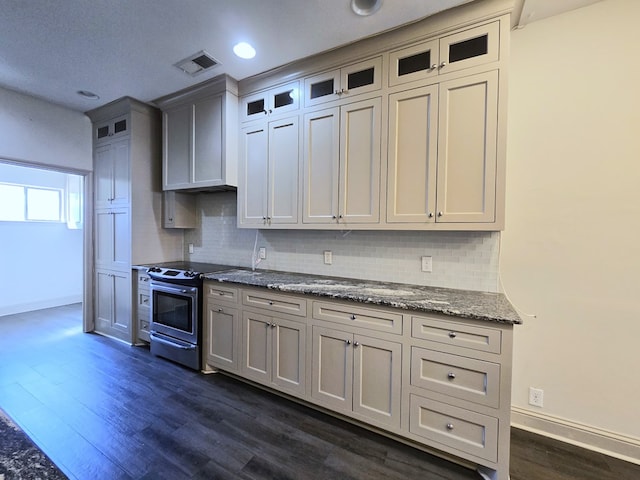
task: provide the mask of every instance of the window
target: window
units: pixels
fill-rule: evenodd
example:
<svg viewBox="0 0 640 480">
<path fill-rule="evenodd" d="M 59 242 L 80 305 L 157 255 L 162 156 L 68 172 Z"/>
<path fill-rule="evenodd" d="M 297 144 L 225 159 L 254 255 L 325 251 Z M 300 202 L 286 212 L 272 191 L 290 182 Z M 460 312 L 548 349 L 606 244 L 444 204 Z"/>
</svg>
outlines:
<svg viewBox="0 0 640 480">
<path fill-rule="evenodd" d="M 0 221 L 39 221 L 64 222 L 63 197 L 63 189 L 32 187 L 33 186 L 0 183 Z"/>
</svg>

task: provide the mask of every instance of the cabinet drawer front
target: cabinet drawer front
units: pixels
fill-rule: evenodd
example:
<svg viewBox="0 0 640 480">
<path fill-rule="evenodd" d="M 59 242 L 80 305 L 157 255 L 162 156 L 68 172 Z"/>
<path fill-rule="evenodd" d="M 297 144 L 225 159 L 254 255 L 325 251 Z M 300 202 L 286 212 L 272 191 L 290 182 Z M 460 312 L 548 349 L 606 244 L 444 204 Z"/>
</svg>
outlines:
<svg viewBox="0 0 640 480">
<path fill-rule="evenodd" d="M 499 364 L 413 347 L 412 351 L 411 372 L 411 385 L 427 389 L 472 402 L 497 408 L 499 404 L 500 366 Z"/>
<path fill-rule="evenodd" d="M 499 354 L 501 351 L 502 332 L 498 329 L 486 328 L 423 317 L 412 317 L 412 337 L 420 339 L 482 351 L 486 352 Z"/>
<path fill-rule="evenodd" d="M 236 303 L 238 302 L 239 295 L 238 294 L 238 289 L 222 286 L 218 284 L 214 283 L 205 282 L 205 296 L 210 298 L 212 300 L 223 300 L 227 302 Z"/>
<path fill-rule="evenodd" d="M 493 462 L 497 461 L 498 419 L 467 410 L 431 400 L 415 395 L 411 395 L 410 404 L 410 432 L 431 441 L 440 443 L 459 450 Z"/>
<path fill-rule="evenodd" d="M 147 292 L 138 292 L 137 299 L 137 308 L 140 310 L 141 307 L 150 307 L 150 295 L 149 291 L 145 291 Z"/>
<path fill-rule="evenodd" d="M 147 289 L 148 291 L 149 287 L 150 277 L 144 272 L 138 271 L 138 289 Z"/>
<path fill-rule="evenodd" d="M 397 334 L 402 334 L 402 314 L 376 310 L 347 305 L 336 304 L 321 302 L 313 302 L 313 318 L 355 326 L 359 326 L 374 330 L 382 331 Z"/>
<path fill-rule="evenodd" d="M 269 292 L 249 291 L 243 291 L 242 296 L 242 303 L 247 306 L 256 307 L 267 310 L 299 316 L 306 316 L 307 312 L 306 299 L 282 295 Z"/>
</svg>

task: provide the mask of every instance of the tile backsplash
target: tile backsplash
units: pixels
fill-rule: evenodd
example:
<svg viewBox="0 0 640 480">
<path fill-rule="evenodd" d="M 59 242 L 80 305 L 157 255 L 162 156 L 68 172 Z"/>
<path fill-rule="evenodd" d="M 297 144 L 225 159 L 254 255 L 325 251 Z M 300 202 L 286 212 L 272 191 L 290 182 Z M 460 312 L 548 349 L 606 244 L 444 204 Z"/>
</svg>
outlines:
<svg viewBox="0 0 640 480">
<path fill-rule="evenodd" d="M 198 193 L 197 206 L 200 218 L 200 228 L 185 231 L 185 260 L 251 267 L 254 248 L 266 247 L 266 259 L 260 261 L 256 268 L 352 278 L 494 292 L 498 291 L 499 232 L 428 232 L 406 231 L 333 231 L 305 230 L 266 230 L 238 229 L 236 225 L 236 193 L 232 192 Z M 433 268 L 431 273 L 421 272 L 421 256 L 432 256 Z M 333 263 L 325 266 L 323 253 L 326 249 L 332 251 Z M 188 254 L 188 244 L 194 244 L 194 253 Z"/>
</svg>

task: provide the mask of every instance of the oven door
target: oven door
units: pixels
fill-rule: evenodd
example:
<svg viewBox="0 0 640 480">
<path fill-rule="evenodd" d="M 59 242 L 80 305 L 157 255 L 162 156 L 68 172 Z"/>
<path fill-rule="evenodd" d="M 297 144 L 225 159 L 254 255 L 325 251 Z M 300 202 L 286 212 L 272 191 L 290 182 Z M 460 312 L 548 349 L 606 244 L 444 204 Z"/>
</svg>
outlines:
<svg viewBox="0 0 640 480">
<path fill-rule="evenodd" d="M 151 302 L 151 321 L 150 330 L 155 333 L 175 338 L 191 344 L 198 344 L 199 333 L 198 316 L 198 308 L 199 300 L 197 287 L 176 285 L 152 280 L 150 284 Z"/>
</svg>

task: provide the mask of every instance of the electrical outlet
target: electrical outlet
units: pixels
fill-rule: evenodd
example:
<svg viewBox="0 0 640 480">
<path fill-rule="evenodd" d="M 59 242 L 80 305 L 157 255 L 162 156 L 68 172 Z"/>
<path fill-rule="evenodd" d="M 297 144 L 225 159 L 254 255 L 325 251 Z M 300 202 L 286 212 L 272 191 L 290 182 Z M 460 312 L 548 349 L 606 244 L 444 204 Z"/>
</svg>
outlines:
<svg viewBox="0 0 640 480">
<path fill-rule="evenodd" d="M 529 404 L 535 406 L 542 408 L 543 406 L 543 400 L 544 392 L 542 389 L 538 389 L 533 387 L 530 387 L 529 392 Z"/>
<path fill-rule="evenodd" d="M 264 247 L 260 247 L 259 250 L 259 259 L 266 259 L 266 248 Z"/>
<path fill-rule="evenodd" d="M 422 256 L 421 259 L 421 268 L 422 272 L 432 272 L 432 257 L 430 256 Z"/>
<path fill-rule="evenodd" d="M 324 264 L 329 265 L 333 264 L 332 263 L 332 251 L 324 251 Z"/>
<path fill-rule="evenodd" d="M 194 252 L 194 245 L 191 243 L 189 243 L 188 246 L 188 252 L 189 254 L 193 254 Z"/>
</svg>

